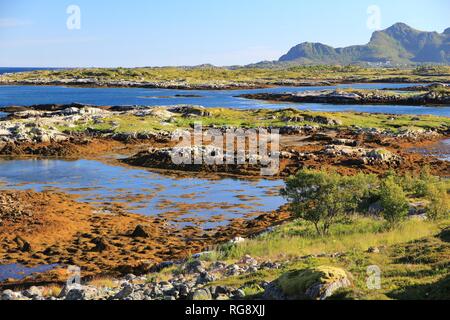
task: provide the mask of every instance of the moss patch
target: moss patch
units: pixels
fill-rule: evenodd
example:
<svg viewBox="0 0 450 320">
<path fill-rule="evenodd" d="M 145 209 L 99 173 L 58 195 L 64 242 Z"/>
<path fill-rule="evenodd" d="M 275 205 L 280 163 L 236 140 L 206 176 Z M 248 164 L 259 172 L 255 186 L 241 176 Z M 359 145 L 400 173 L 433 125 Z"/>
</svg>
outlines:
<svg viewBox="0 0 450 320">
<path fill-rule="evenodd" d="M 302 270 L 296 270 L 283 274 L 277 281 L 284 294 L 290 297 L 296 297 L 298 298 L 303 297 L 307 289 L 316 284 L 328 284 L 347 278 L 345 270 L 336 267 L 326 266 L 320 266 L 318 267 Z"/>
</svg>

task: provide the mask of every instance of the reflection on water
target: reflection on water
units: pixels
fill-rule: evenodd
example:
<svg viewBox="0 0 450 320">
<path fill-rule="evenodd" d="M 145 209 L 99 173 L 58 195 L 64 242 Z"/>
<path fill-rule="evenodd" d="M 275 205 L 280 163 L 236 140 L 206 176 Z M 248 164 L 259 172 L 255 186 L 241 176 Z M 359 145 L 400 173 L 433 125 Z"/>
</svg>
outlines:
<svg viewBox="0 0 450 320">
<path fill-rule="evenodd" d="M 118 203 L 124 205 L 128 211 L 145 215 L 156 215 L 160 214 L 172 217 L 198 218 L 205 221 L 203 227 L 208 228 L 227 223 L 226 219 L 249 217 L 253 214 L 275 210 L 284 204 L 284 199 L 277 192 L 283 185 L 282 180 L 246 180 L 229 178 L 212 180 L 194 177 L 190 178 L 174 178 L 141 169 L 132 169 L 124 167 L 108 165 L 98 161 L 82 160 L 72 161 L 40 159 L 41 160 L 0 160 L 0 181 L 4 182 L 3 189 L 33 189 L 37 191 L 57 189 L 69 193 L 81 195 L 81 200 L 90 202 L 102 208 L 105 204 Z M 223 216 L 222 221 L 208 221 L 217 216 Z"/>
<path fill-rule="evenodd" d="M 52 86 L 0 86 L 0 107 L 10 105 L 27 105 L 53 103 L 71 103 L 75 102 L 98 105 L 145 105 L 149 106 L 162 105 L 193 104 L 210 107 L 259 108 L 279 108 L 294 105 L 299 108 L 321 111 L 349 111 L 406 114 L 431 114 L 445 116 L 450 116 L 449 108 L 437 107 L 386 105 L 340 105 L 318 104 L 272 103 L 235 97 L 242 94 L 266 92 L 276 93 L 305 91 L 310 90 L 336 89 L 336 86 L 298 87 L 281 87 L 264 89 L 242 90 L 181 90 L 134 88 L 87 88 Z M 409 86 L 411 84 L 346 84 L 337 86 L 341 88 L 365 88 L 369 89 L 398 88 Z"/>
<path fill-rule="evenodd" d="M 22 265 L 18 264 L 9 264 L 5 265 L 0 265 L 0 282 L 4 281 L 8 279 L 13 279 L 20 280 L 28 276 L 32 275 L 36 273 L 43 273 L 51 270 L 57 267 L 57 264 L 47 265 L 42 265 L 34 267 L 26 267 Z"/>
<path fill-rule="evenodd" d="M 410 151 L 412 152 L 416 152 L 420 153 L 424 155 L 432 156 L 436 157 L 441 160 L 450 161 L 450 139 L 445 139 L 447 140 L 440 141 L 437 143 L 429 146 L 418 148 L 411 148 Z"/>
</svg>

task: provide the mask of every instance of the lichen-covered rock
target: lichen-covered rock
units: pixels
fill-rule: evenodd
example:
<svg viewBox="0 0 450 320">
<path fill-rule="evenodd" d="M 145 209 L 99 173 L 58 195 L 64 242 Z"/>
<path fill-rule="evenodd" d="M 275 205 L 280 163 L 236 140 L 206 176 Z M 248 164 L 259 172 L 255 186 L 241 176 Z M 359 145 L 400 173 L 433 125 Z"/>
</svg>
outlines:
<svg viewBox="0 0 450 320">
<path fill-rule="evenodd" d="M 336 290 L 350 286 L 351 284 L 349 277 L 345 270 L 336 267 L 324 266 L 314 268 L 301 270 L 297 270 L 286 273 L 269 285 L 266 289 L 264 297 L 270 299 L 311 299 L 324 300 L 330 297 Z"/>
<path fill-rule="evenodd" d="M 343 157 L 352 158 L 356 160 L 361 164 L 382 165 L 384 164 L 393 166 L 398 165 L 402 162 L 402 157 L 387 150 L 382 148 L 372 149 L 351 146 L 338 144 L 339 145 L 334 144 L 332 145 L 327 145 L 322 152 L 326 155 L 330 157 Z"/>
<path fill-rule="evenodd" d="M 2 292 L 0 296 L 0 300 L 6 301 L 9 300 L 20 300 L 23 298 L 20 292 L 15 292 L 9 289 L 7 289 Z"/>
<path fill-rule="evenodd" d="M 191 294 L 190 300 L 212 300 L 212 295 L 209 289 L 199 289 L 195 291 Z"/>
<path fill-rule="evenodd" d="M 133 285 L 127 282 L 125 282 L 122 286 L 121 290 L 112 298 L 115 300 L 121 300 L 125 299 L 130 296 L 134 292 L 134 288 Z"/>
<path fill-rule="evenodd" d="M 193 261 L 188 261 L 183 267 L 183 271 L 189 274 L 199 274 L 205 271 L 206 265 L 204 261 L 198 260 L 191 260 Z"/>
<path fill-rule="evenodd" d="M 26 241 L 26 240 L 19 236 L 16 236 L 13 241 L 15 242 L 19 250 L 23 252 L 31 252 L 32 250 L 30 243 Z"/>
<path fill-rule="evenodd" d="M 366 156 L 375 160 L 378 160 L 382 162 L 389 162 L 397 160 L 398 156 L 393 154 L 393 153 L 385 149 L 378 148 L 370 151 L 366 153 Z"/>
<path fill-rule="evenodd" d="M 169 112 L 175 113 L 182 114 L 183 117 L 194 117 L 196 116 L 207 117 L 211 116 L 211 114 L 206 108 L 202 106 L 190 105 L 180 105 L 168 109 Z"/>
<path fill-rule="evenodd" d="M 99 291 L 98 289 L 92 286 L 75 285 L 73 286 L 68 288 L 62 291 L 62 292 L 66 291 L 67 293 L 64 298 L 66 300 L 94 300 L 98 299 Z"/>
<path fill-rule="evenodd" d="M 43 288 L 41 287 L 33 286 L 23 291 L 22 294 L 26 297 L 31 298 L 29 299 L 36 298 L 37 298 L 42 296 Z"/>
<path fill-rule="evenodd" d="M 136 238 L 148 238 L 150 237 L 149 233 L 145 230 L 145 227 L 141 225 L 137 225 L 133 232 L 131 233 L 131 237 Z"/>
</svg>

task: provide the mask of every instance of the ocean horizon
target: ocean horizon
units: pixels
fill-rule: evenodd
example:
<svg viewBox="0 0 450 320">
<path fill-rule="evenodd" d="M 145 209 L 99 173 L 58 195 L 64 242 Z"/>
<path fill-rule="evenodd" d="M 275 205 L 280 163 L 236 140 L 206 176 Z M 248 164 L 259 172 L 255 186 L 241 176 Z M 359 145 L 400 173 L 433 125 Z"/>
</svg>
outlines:
<svg viewBox="0 0 450 320">
<path fill-rule="evenodd" d="M 52 70 L 65 69 L 65 68 L 45 67 L 0 67 L 0 74 L 11 73 L 27 72 L 31 71 L 48 70 Z"/>
</svg>

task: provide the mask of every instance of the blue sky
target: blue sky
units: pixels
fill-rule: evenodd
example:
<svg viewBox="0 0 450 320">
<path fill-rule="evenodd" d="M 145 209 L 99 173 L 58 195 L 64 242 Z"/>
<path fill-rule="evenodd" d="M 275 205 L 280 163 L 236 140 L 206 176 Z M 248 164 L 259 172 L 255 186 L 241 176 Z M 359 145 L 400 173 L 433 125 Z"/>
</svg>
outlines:
<svg viewBox="0 0 450 320">
<path fill-rule="evenodd" d="M 315 0 L 311 1 L 301 0 L 136 0 L 118 1 L 96 0 L 0 0 L 0 66 L 19 66 L 90 67 L 189 65 L 208 63 L 219 65 L 245 64 L 265 60 L 277 59 L 291 47 L 303 41 L 320 42 L 335 46 L 342 46 L 367 43 L 373 30 L 367 27 L 367 10 L 370 5 L 377 5 L 381 11 L 381 29 L 400 21 L 406 23 L 417 29 L 441 32 L 450 25 L 450 0 Z M 69 16 L 66 12 L 68 5 L 77 5 L 81 11 L 81 29 L 69 30 L 65 24 Z"/>
</svg>

